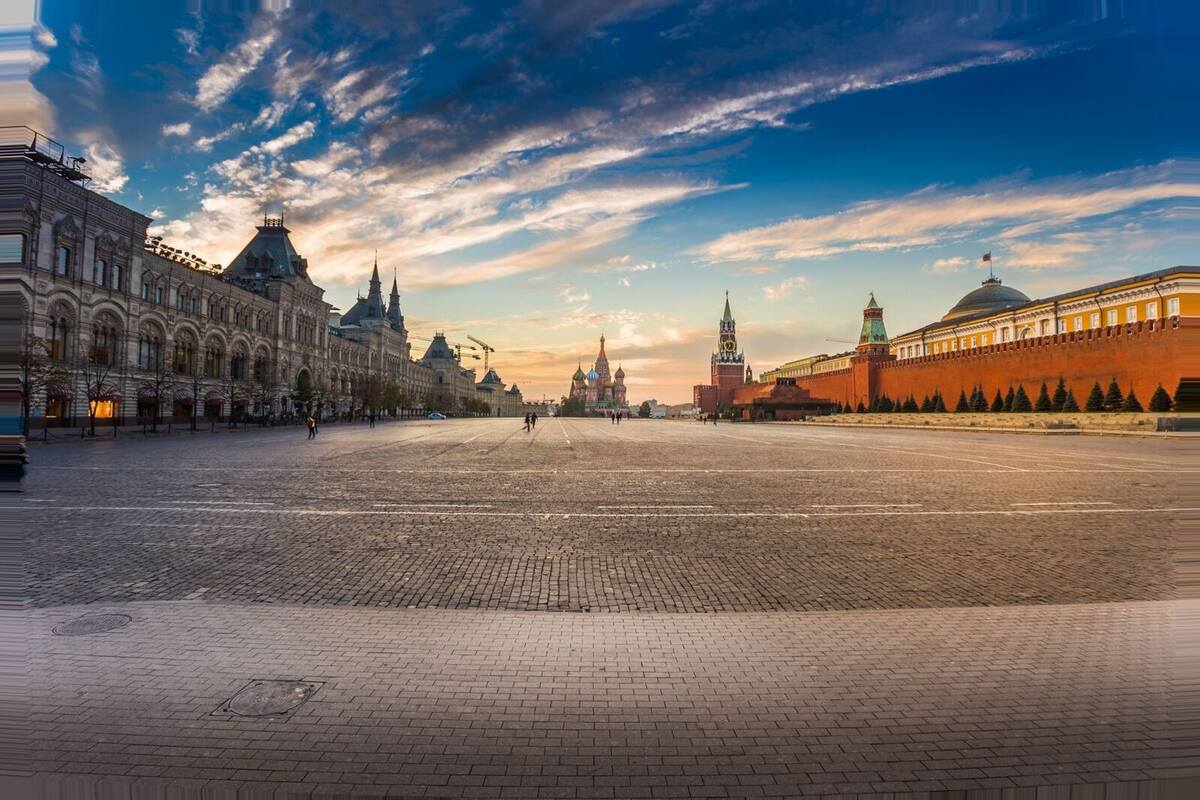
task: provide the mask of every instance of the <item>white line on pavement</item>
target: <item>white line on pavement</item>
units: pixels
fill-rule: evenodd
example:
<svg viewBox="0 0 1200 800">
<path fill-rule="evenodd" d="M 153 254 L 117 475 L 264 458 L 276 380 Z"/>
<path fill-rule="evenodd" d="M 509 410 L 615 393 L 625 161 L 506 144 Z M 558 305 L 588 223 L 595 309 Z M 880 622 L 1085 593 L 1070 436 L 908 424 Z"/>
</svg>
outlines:
<svg viewBox="0 0 1200 800">
<path fill-rule="evenodd" d="M 1049 506 L 1072 505 L 1080 506 L 1101 505 L 1113 505 L 1112 501 L 1049 501 L 1045 502 L 1009 503 L 1013 506 Z"/>
<path fill-rule="evenodd" d="M 214 503 L 219 503 L 225 505 L 271 506 L 275 503 L 263 501 L 234 501 L 215 498 L 206 500 L 168 500 L 164 502 L 175 504 L 204 505 L 210 505 Z"/>
<path fill-rule="evenodd" d="M 923 504 L 915 504 L 813 504 L 811 508 L 829 508 L 833 509 L 842 508 L 912 508 L 919 507 Z"/>
<path fill-rule="evenodd" d="M 375 502 L 371 506 L 382 507 L 409 508 L 458 508 L 473 509 L 471 508 L 483 509 L 492 508 L 492 505 L 484 504 L 465 504 L 443 503 L 401 503 Z"/>
<path fill-rule="evenodd" d="M 710 509 L 715 507 L 711 505 L 600 505 L 596 508 L 603 509 L 625 509 L 629 510 L 646 509 Z"/>
<path fill-rule="evenodd" d="M 1180 513 L 1200 511 L 1200 507 L 1112 508 L 1056 508 L 898 511 L 890 510 L 867 510 L 851 512 L 788 512 L 782 511 L 760 512 L 723 512 L 719 511 L 686 513 L 603 513 L 548 511 L 502 511 L 466 510 L 426 511 L 418 510 L 396 511 L 356 509 L 283 509 L 201 507 L 77 506 L 73 507 L 57 506 L 47 511 L 121 511 L 157 511 L 209 513 L 267 514 L 319 516 L 391 515 L 408 514 L 412 516 L 445 516 L 579 518 L 801 518 L 868 516 L 1028 516 L 1062 514 Z M 0 506 L 0 510 L 32 510 L 30 506 Z"/>
</svg>

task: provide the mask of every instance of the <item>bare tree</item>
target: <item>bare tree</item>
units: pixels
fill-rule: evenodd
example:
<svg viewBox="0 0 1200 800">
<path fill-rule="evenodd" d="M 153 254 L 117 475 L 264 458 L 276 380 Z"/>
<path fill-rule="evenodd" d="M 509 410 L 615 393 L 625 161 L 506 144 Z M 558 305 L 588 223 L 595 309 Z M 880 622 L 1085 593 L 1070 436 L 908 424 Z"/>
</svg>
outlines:
<svg viewBox="0 0 1200 800">
<path fill-rule="evenodd" d="M 87 401 L 90 435 L 95 436 L 96 422 L 101 403 L 112 400 L 115 390 L 109 383 L 114 367 L 115 359 L 111 353 L 92 347 L 88 353 L 77 359 L 77 371 L 84 384 L 84 390 Z"/>
<path fill-rule="evenodd" d="M 41 337 L 26 333 L 19 357 L 18 372 L 21 399 L 22 431 L 27 436 L 33 400 L 37 397 L 67 391 L 70 384 L 70 376 L 62 362 L 51 357 L 49 343 Z"/>
<path fill-rule="evenodd" d="M 154 401 L 154 410 L 151 420 L 151 431 L 157 431 L 157 424 L 161 421 L 162 407 L 164 403 L 172 400 L 177 384 L 177 374 L 170 363 L 158 352 L 155 360 L 147 365 L 146 372 L 148 373 L 141 383 L 139 391 L 139 397 L 148 397 Z"/>
</svg>

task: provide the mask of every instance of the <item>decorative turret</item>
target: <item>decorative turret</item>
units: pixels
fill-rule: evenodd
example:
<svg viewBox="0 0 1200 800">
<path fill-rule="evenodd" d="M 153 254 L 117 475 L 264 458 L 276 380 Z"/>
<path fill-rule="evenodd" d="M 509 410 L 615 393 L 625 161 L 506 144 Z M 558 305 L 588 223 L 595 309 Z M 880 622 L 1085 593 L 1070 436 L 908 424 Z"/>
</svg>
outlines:
<svg viewBox="0 0 1200 800">
<path fill-rule="evenodd" d="M 386 314 L 388 320 L 395 329 L 399 330 L 403 329 L 403 316 L 400 308 L 398 286 L 396 277 L 394 273 L 393 285 L 391 291 Z"/>
<path fill-rule="evenodd" d="M 360 297 L 352 308 L 343 316 L 341 321 L 342 325 L 357 325 L 366 320 L 379 320 L 390 319 L 385 312 L 379 275 L 377 254 L 369 284 L 369 291 L 365 298 Z M 398 291 L 395 296 L 395 308 L 399 314 Z"/>
<path fill-rule="evenodd" d="M 863 309 L 863 322 L 857 349 L 860 353 L 887 353 L 889 340 L 883 323 L 883 308 L 879 306 L 871 292 L 867 306 Z"/>
</svg>

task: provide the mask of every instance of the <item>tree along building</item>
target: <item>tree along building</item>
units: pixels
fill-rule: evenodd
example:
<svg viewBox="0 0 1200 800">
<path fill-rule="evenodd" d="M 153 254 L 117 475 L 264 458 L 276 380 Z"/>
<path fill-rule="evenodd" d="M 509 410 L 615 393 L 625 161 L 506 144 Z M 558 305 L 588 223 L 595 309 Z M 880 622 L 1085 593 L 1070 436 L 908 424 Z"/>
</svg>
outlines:
<svg viewBox="0 0 1200 800">
<path fill-rule="evenodd" d="M 385 307 L 376 262 L 366 295 L 339 318 L 309 275 L 309 262 L 296 251 L 282 217 L 265 217 L 243 249 L 225 269 L 147 235 L 151 219 L 86 188 L 87 176 L 50 140 L 26 128 L 6 129 L 0 167 L 5 189 L 0 199 L 0 289 L 17 297 L 26 323 L 26 351 L 44 350 L 45 367 L 61 377 L 45 383 L 28 400 L 33 425 L 70 425 L 96 418 L 108 424 L 203 417 L 215 419 L 310 410 L 328 414 L 357 412 L 368 403 L 376 408 L 438 406 L 454 411 L 478 405 L 475 379 L 439 334 L 422 358 L 413 360 L 395 279 Z"/>
</svg>

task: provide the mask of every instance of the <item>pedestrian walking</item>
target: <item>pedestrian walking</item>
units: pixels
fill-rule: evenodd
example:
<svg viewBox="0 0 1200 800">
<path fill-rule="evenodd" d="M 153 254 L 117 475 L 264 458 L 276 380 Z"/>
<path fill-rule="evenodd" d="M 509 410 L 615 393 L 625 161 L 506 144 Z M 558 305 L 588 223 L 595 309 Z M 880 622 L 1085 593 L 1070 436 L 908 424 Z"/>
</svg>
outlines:
<svg viewBox="0 0 1200 800">
<path fill-rule="evenodd" d="M 373 429 L 375 426 L 376 417 L 375 412 L 372 408 L 368 416 L 369 428 Z"/>
<path fill-rule="evenodd" d="M 524 428 L 527 433 L 531 430 L 531 414 L 526 412 L 524 422 Z"/>
<path fill-rule="evenodd" d="M 535 429 L 538 421 L 538 416 L 536 412 L 531 412 L 530 419 L 532 428 Z"/>
<path fill-rule="evenodd" d="M 308 431 L 308 439 L 311 440 L 315 438 L 316 434 L 316 421 L 310 414 L 306 420 Z"/>
</svg>

